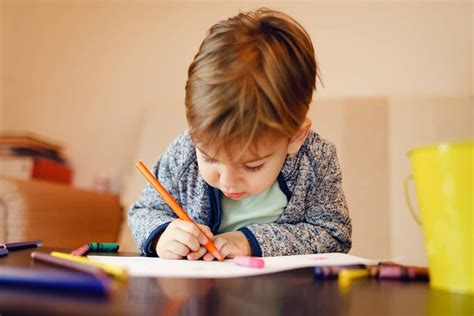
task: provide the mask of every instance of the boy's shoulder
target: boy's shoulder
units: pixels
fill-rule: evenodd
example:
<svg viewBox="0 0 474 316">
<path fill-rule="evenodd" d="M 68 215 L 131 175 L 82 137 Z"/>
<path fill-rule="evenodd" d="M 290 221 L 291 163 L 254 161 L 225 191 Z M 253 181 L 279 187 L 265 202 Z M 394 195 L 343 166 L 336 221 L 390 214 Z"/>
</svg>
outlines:
<svg viewBox="0 0 474 316">
<path fill-rule="evenodd" d="M 196 160 L 195 145 L 190 136 L 189 132 L 190 131 L 186 129 L 172 141 L 161 158 L 161 160 L 165 159 L 170 164 L 174 165 L 175 167 L 189 165 L 190 162 Z"/>
<path fill-rule="evenodd" d="M 184 151 L 193 151 L 195 147 L 195 146 L 190 136 L 189 129 L 186 129 L 180 133 L 172 142 L 170 146 L 171 148 L 180 149 Z"/>
<path fill-rule="evenodd" d="M 334 160 L 337 160 L 336 149 L 334 144 L 322 137 L 317 133 L 315 131 L 311 130 L 307 138 L 296 155 L 291 157 L 288 157 L 283 168 L 283 173 L 287 179 L 293 178 L 300 174 L 312 174 L 320 172 L 320 169 L 329 164 Z"/>
<path fill-rule="evenodd" d="M 313 156 L 313 155 L 317 158 L 323 156 L 331 156 L 335 155 L 336 149 L 334 144 L 328 140 L 322 137 L 316 132 L 313 130 L 311 130 L 306 140 L 303 144 L 300 150 L 300 154 Z"/>
</svg>

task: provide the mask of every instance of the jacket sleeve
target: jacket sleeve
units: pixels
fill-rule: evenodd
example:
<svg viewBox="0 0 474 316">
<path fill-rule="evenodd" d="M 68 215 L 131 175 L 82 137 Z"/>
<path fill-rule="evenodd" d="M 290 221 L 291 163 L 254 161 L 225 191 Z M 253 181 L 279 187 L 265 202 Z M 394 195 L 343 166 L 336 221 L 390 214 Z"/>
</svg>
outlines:
<svg viewBox="0 0 474 316">
<path fill-rule="evenodd" d="M 174 213 L 148 182 L 144 188 L 138 200 L 131 205 L 128 214 L 128 223 L 131 229 L 133 237 L 144 255 L 149 256 L 156 256 L 156 250 L 151 247 L 154 241 L 167 227 L 169 223 L 177 218 Z M 175 199 L 179 199 L 177 180 L 179 177 L 179 157 L 182 157 L 180 150 L 180 142 L 178 137 L 165 152 L 155 165 L 152 171 L 154 175 L 166 189 Z"/>
<path fill-rule="evenodd" d="M 335 148 L 332 144 L 326 143 L 315 160 L 309 158 L 307 162 L 314 170 L 311 177 L 306 178 L 304 184 L 297 186 L 293 195 L 304 194 L 304 198 L 299 202 L 304 212 L 302 219 L 293 223 L 281 223 L 259 224 L 250 225 L 241 229 L 249 241 L 254 255 L 259 256 L 275 256 L 335 252 L 348 252 L 351 247 L 351 232 L 352 228 L 345 198 L 342 189 L 342 176 L 337 157 Z M 306 190 L 302 193 L 296 190 Z"/>
</svg>

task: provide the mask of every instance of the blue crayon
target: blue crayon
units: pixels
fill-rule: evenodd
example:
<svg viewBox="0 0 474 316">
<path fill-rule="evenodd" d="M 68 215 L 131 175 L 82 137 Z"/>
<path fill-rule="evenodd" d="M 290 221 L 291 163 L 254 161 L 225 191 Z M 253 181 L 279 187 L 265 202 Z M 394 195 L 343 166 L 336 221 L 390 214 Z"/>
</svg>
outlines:
<svg viewBox="0 0 474 316">
<path fill-rule="evenodd" d="M 6 268 L 0 268 L 0 286 L 16 286 L 16 287 L 66 292 L 70 292 L 101 296 L 101 297 L 108 296 L 111 290 L 111 284 L 109 279 L 101 279 L 90 276 L 84 276 L 83 274 L 58 272 L 20 268 L 14 268 L 8 267 Z"/>
<path fill-rule="evenodd" d="M 318 279 L 322 279 L 329 278 L 330 274 L 330 267 L 326 266 L 315 266 L 314 269 L 313 273 L 315 278 Z"/>
</svg>

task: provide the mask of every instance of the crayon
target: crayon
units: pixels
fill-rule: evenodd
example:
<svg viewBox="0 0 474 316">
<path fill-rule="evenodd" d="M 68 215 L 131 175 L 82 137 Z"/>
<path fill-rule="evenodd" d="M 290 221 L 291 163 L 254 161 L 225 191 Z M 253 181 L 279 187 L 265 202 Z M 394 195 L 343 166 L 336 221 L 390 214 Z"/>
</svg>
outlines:
<svg viewBox="0 0 474 316">
<path fill-rule="evenodd" d="M 72 273 L 56 272 L 24 268 L 0 267 L 0 286 L 14 286 L 45 290 L 52 290 L 64 292 L 80 292 L 84 294 L 104 296 L 108 296 L 112 289 L 111 285 L 108 279 L 100 279 L 90 276 L 86 276 Z"/>
<path fill-rule="evenodd" d="M 248 256 L 236 256 L 234 259 L 234 263 L 239 266 L 254 268 L 263 268 L 265 264 L 264 260 L 260 258 Z"/>
<path fill-rule="evenodd" d="M 341 270 L 346 269 L 363 269 L 367 267 L 363 264 L 353 264 L 353 265 L 331 266 L 318 266 L 314 267 L 313 273 L 315 278 L 318 279 L 332 278 L 336 278 Z"/>
<path fill-rule="evenodd" d="M 390 280 L 413 281 L 429 281 L 429 276 L 428 269 L 419 267 L 408 266 L 390 265 L 382 265 L 384 264 L 378 266 L 378 278 L 384 280 Z"/>
<path fill-rule="evenodd" d="M 34 248 L 38 247 L 42 245 L 42 241 L 40 240 L 32 240 L 34 241 L 16 242 L 10 243 L 0 244 L 0 248 L 5 248 L 9 251 L 20 250 L 30 248 Z"/>
<path fill-rule="evenodd" d="M 58 252 L 52 252 L 51 255 L 57 257 L 93 266 L 100 268 L 109 275 L 110 275 L 117 279 L 122 281 L 126 281 L 128 277 L 127 270 L 121 266 L 111 264 L 92 261 L 85 257 L 79 256 L 75 256 L 70 254 Z"/>
<path fill-rule="evenodd" d="M 106 273 L 101 269 L 97 267 L 85 264 L 64 259 L 57 257 L 52 256 L 48 254 L 39 252 L 34 252 L 30 255 L 34 260 L 50 264 L 72 270 L 88 274 L 98 278 L 103 278 L 107 277 Z"/>
<path fill-rule="evenodd" d="M 368 268 L 370 277 L 374 278 L 378 277 L 379 267 L 378 265 L 370 265 L 366 268 Z"/>
<path fill-rule="evenodd" d="M 87 254 L 89 252 L 90 248 L 88 244 L 85 244 L 79 248 L 72 251 L 71 254 L 77 256 L 83 256 Z"/>
<path fill-rule="evenodd" d="M 344 269 L 339 272 L 338 279 L 338 283 L 341 288 L 347 288 L 353 280 L 361 278 L 364 278 L 369 277 L 369 270 L 367 269 Z"/>
<path fill-rule="evenodd" d="M 379 274 L 379 267 L 382 266 L 403 266 L 399 264 L 394 262 L 388 261 L 382 261 L 375 265 L 369 265 L 368 267 L 370 276 L 374 278 L 378 278 Z"/>
<path fill-rule="evenodd" d="M 220 261 L 224 259 L 217 249 L 212 241 L 199 227 L 166 190 L 161 184 L 153 175 L 148 169 L 143 162 L 140 161 L 136 163 L 136 166 L 142 174 L 154 188 L 158 192 L 173 211 L 180 219 L 193 223 L 201 232 L 206 238 L 207 242 L 204 246 L 212 255 Z"/>
<path fill-rule="evenodd" d="M 89 242 L 88 245 L 90 249 L 90 251 L 95 252 L 117 252 L 119 248 L 119 244 L 117 243 L 103 243 Z"/>
</svg>

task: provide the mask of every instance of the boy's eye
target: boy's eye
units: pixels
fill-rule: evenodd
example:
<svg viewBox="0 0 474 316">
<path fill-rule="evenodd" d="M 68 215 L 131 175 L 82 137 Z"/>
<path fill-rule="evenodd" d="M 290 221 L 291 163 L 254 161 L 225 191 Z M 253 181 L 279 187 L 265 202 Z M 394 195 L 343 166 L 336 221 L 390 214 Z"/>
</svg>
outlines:
<svg viewBox="0 0 474 316">
<path fill-rule="evenodd" d="M 252 167 L 248 166 L 244 166 L 244 168 L 248 171 L 253 172 L 257 172 L 261 170 L 264 164 L 260 164 L 262 165 Z"/>
</svg>

